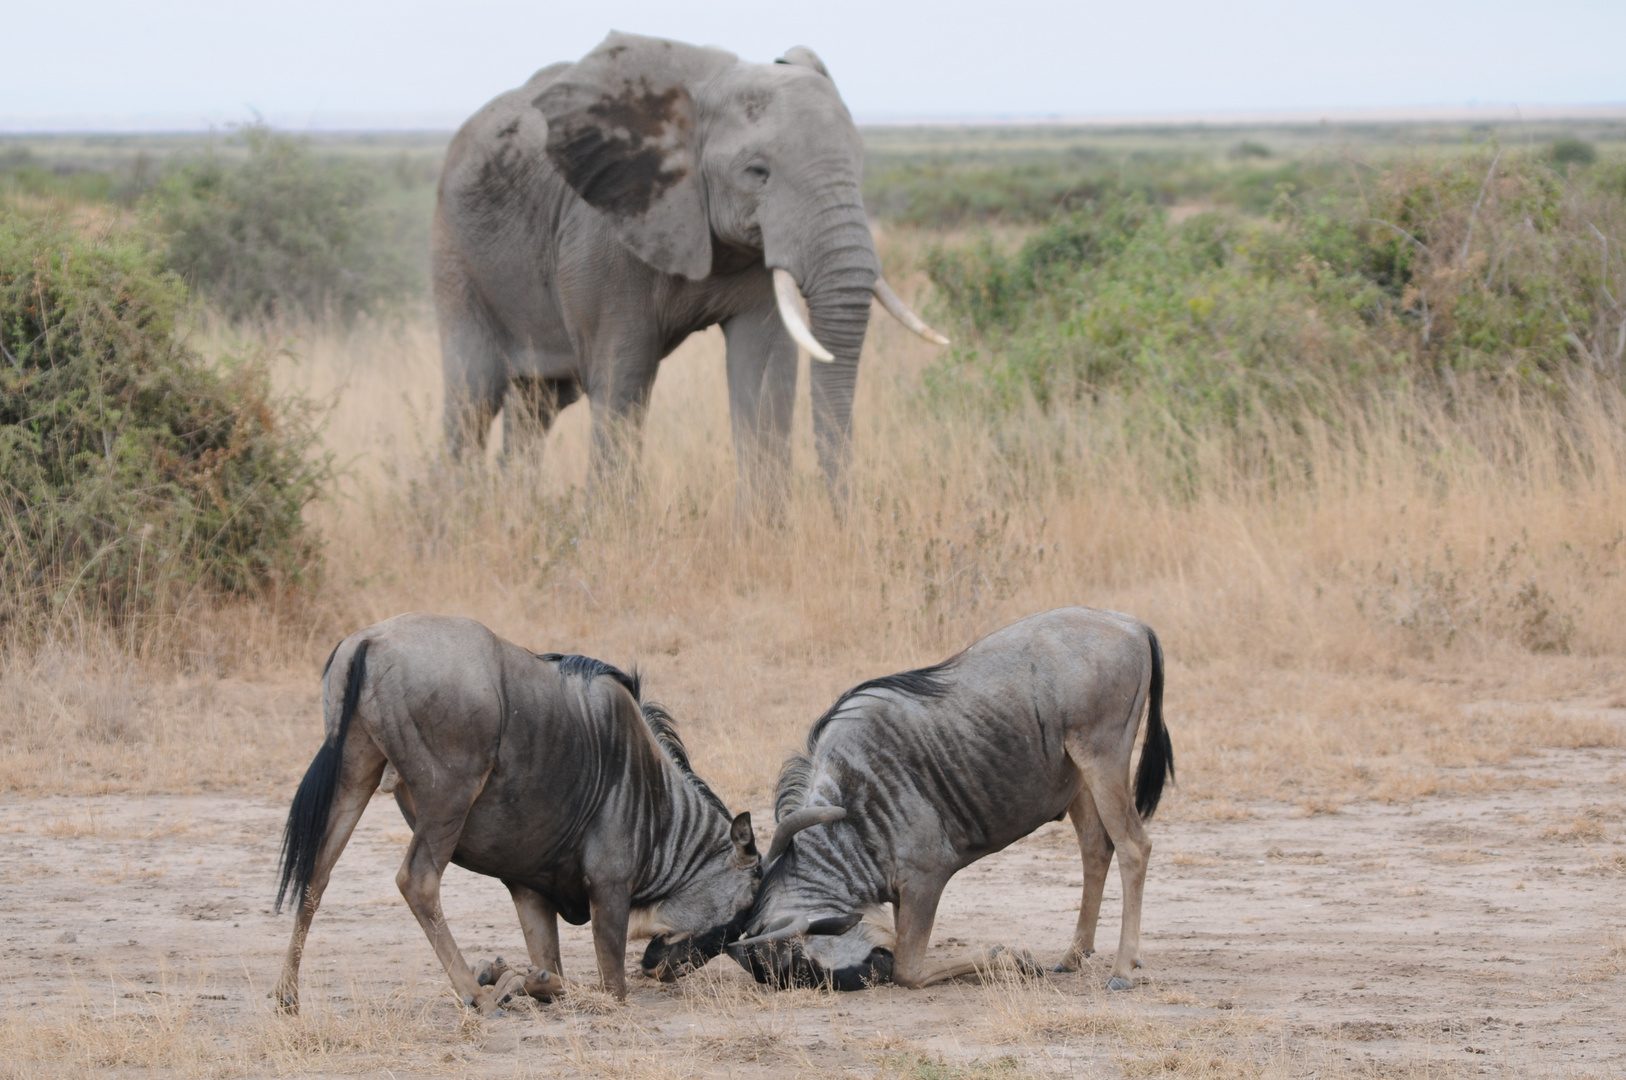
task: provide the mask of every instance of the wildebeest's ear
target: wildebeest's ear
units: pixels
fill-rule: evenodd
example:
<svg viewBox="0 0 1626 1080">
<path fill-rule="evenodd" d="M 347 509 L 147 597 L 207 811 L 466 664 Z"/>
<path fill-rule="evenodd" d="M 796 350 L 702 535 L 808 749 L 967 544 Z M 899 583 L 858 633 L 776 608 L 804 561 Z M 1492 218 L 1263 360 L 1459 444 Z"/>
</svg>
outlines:
<svg viewBox="0 0 1626 1080">
<path fill-rule="evenodd" d="M 731 827 L 731 838 L 738 851 L 745 855 L 756 855 L 757 851 L 750 813 L 746 811 L 741 813 L 734 818 Z"/>
<path fill-rule="evenodd" d="M 736 60 L 730 53 L 662 40 L 612 32 L 602 44 L 560 76 L 532 101 L 548 121 L 547 154 L 574 192 L 609 218 L 619 238 L 641 259 L 657 269 L 695 279 L 707 277 L 712 266 L 711 232 L 697 157 L 695 104 L 691 89 Z"/>
</svg>

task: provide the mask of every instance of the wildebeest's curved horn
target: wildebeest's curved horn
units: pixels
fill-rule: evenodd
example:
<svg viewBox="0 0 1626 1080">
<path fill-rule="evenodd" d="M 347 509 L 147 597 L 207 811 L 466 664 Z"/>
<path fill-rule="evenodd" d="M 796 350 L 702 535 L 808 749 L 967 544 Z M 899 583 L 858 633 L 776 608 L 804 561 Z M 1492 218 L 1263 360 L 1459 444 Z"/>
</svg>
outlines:
<svg viewBox="0 0 1626 1080">
<path fill-rule="evenodd" d="M 861 912 L 852 912 L 842 916 L 830 916 L 812 920 L 805 932 L 811 936 L 841 936 L 861 922 L 863 917 Z"/>
<path fill-rule="evenodd" d="M 795 835 L 806 828 L 842 819 L 847 815 L 845 809 L 838 806 L 816 806 L 801 809 L 793 812 L 780 822 L 772 839 L 764 865 L 771 865 L 787 850 L 791 841 Z"/>
<path fill-rule="evenodd" d="M 741 939 L 730 946 L 729 950 L 731 954 L 746 947 L 787 938 L 800 936 L 807 932 L 811 924 L 808 916 L 801 915 L 776 928 L 755 936 Z"/>
</svg>

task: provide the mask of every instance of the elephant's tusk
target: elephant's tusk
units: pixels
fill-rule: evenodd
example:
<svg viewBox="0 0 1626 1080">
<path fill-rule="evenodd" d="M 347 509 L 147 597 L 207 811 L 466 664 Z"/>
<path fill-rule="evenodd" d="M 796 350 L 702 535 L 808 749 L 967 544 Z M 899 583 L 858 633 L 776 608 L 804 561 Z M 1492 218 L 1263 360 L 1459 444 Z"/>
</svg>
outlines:
<svg viewBox="0 0 1626 1080">
<path fill-rule="evenodd" d="M 884 308 L 903 325 L 925 340 L 938 345 L 949 345 L 951 341 L 925 324 L 919 317 L 904 304 L 883 278 L 877 277 L 874 283 L 873 292 Z"/>
<path fill-rule="evenodd" d="M 817 341 L 801 317 L 799 307 L 805 303 L 795 278 L 787 269 L 775 268 L 772 273 L 779 314 L 792 338 L 816 359 L 825 362 L 833 362 L 835 356 Z"/>
</svg>

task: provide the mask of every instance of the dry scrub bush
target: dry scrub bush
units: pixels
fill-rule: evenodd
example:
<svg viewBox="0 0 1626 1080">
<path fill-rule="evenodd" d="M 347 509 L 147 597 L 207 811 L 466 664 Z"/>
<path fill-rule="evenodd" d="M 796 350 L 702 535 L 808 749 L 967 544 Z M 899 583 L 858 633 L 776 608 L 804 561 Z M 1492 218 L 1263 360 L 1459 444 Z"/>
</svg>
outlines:
<svg viewBox="0 0 1626 1080">
<path fill-rule="evenodd" d="M 302 510 L 320 492 L 326 473 L 307 408 L 271 391 L 266 364 L 257 350 L 213 364 L 187 346 L 180 322 L 186 292 L 139 234 L 112 234 L 85 239 L 50 219 L 35 220 L 0 212 L 0 646 L 27 646 L 60 636 L 75 619 L 122 632 L 124 650 L 138 656 L 176 638 L 175 626 L 217 597 L 282 593 L 312 577 L 317 547 L 304 525 Z"/>
</svg>

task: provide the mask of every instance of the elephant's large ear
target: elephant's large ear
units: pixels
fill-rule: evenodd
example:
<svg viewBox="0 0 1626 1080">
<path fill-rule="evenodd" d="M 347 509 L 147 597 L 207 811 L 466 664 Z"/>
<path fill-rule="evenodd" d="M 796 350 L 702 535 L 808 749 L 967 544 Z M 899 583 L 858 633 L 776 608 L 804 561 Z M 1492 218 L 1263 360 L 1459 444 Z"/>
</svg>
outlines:
<svg viewBox="0 0 1626 1080">
<path fill-rule="evenodd" d="M 660 270 L 694 279 L 707 277 L 712 265 L 710 228 L 697 157 L 695 105 L 690 89 L 735 59 L 725 51 L 612 32 L 604 42 L 539 94 L 533 102 L 548 121 L 547 154 L 574 192 L 609 218 L 620 238 L 639 258 Z"/>
</svg>

